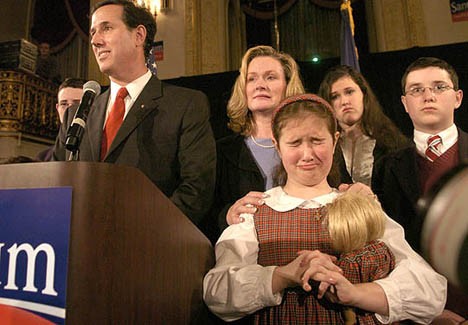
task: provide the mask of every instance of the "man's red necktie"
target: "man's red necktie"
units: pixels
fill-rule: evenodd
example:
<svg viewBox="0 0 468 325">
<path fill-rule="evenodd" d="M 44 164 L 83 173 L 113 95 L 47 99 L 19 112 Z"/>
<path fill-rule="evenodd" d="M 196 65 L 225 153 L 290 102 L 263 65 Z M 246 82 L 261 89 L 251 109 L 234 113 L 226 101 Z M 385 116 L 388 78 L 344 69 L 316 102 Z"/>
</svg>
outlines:
<svg viewBox="0 0 468 325">
<path fill-rule="evenodd" d="M 440 155 L 440 153 L 439 148 L 442 143 L 441 137 L 437 135 L 433 136 L 431 136 L 427 141 L 428 146 L 425 153 L 428 160 L 432 162 L 436 160 Z"/>
<path fill-rule="evenodd" d="M 109 115 L 103 132 L 101 148 L 101 161 L 103 160 L 107 153 L 115 136 L 123 121 L 124 116 L 125 112 L 125 104 L 124 100 L 128 93 L 127 89 L 125 87 L 121 87 L 118 92 L 116 98 Z"/>
</svg>

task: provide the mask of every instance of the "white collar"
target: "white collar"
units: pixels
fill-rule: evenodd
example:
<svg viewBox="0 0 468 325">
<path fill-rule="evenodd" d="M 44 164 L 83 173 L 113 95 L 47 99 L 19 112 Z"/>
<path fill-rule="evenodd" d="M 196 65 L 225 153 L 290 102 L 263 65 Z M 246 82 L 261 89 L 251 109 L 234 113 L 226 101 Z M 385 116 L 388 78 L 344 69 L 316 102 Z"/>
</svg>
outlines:
<svg viewBox="0 0 468 325">
<path fill-rule="evenodd" d="M 268 194 L 268 197 L 264 199 L 266 205 L 279 212 L 284 212 L 292 210 L 298 207 L 303 208 L 316 208 L 321 207 L 331 202 L 340 194 L 335 188 L 329 193 L 310 199 L 305 199 L 294 197 L 289 195 L 284 191 L 282 187 L 278 186 L 267 191 L 264 193 Z"/>
<path fill-rule="evenodd" d="M 438 133 L 437 134 L 441 137 L 442 141 L 442 147 L 440 150 L 442 154 L 444 152 L 451 147 L 457 142 L 458 138 L 458 131 L 456 125 L 452 124 L 450 127 Z M 429 137 L 436 135 L 436 134 L 431 134 L 416 130 L 414 130 L 414 135 L 413 139 L 416 145 L 417 150 L 420 154 L 424 156 L 427 148 L 427 141 Z"/>
<path fill-rule="evenodd" d="M 147 72 L 141 76 L 126 85 L 125 87 L 127 90 L 130 98 L 133 100 L 137 98 L 152 76 L 151 72 L 148 69 Z M 110 96 L 114 101 L 117 94 L 118 90 L 123 86 L 111 81 L 110 86 L 111 94 L 110 92 Z"/>
</svg>

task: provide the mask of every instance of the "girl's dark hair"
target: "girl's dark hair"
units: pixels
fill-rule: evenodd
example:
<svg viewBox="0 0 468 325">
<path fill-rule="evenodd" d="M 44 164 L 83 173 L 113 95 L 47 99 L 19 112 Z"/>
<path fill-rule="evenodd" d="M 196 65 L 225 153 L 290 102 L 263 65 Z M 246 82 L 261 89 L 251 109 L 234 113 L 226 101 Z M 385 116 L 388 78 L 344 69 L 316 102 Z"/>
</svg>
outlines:
<svg viewBox="0 0 468 325">
<path fill-rule="evenodd" d="M 376 97 L 367 81 L 361 73 L 349 66 L 341 65 L 332 68 L 328 71 L 321 84 L 318 92 L 321 97 L 331 103 L 331 92 L 333 84 L 341 78 L 348 77 L 352 79 L 359 87 L 363 94 L 363 114 L 360 123 L 361 128 L 364 134 L 376 140 L 378 144 L 385 148 L 387 152 L 393 152 L 408 145 L 408 140 L 388 117 L 384 113 Z"/>
</svg>

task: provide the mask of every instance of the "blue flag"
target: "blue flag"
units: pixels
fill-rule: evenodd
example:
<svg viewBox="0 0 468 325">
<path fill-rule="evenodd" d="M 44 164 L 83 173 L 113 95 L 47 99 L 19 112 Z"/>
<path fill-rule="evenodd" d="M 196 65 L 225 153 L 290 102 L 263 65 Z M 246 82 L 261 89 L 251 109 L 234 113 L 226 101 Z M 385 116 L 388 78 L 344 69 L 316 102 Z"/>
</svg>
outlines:
<svg viewBox="0 0 468 325">
<path fill-rule="evenodd" d="M 157 63 L 156 65 L 154 50 L 154 46 L 153 46 L 150 51 L 146 64 L 148 69 L 150 70 L 152 74 L 156 76 L 157 74 Z"/>
<path fill-rule="evenodd" d="M 340 10 L 342 19 L 341 24 L 341 64 L 350 66 L 359 71 L 360 71 L 357 48 L 356 49 L 354 38 L 354 24 L 352 15 L 351 0 L 345 0 L 341 6 Z"/>
</svg>

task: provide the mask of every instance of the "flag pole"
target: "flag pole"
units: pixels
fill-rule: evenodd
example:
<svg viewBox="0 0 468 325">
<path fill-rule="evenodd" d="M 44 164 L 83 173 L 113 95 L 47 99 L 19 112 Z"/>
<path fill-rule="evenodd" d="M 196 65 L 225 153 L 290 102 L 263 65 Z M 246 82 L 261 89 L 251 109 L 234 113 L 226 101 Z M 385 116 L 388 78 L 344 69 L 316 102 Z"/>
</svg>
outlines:
<svg viewBox="0 0 468 325">
<path fill-rule="evenodd" d="M 276 50 L 280 51 L 280 35 L 278 25 L 278 17 L 277 4 L 277 0 L 274 0 L 274 26 L 275 36 L 276 46 Z"/>
</svg>

